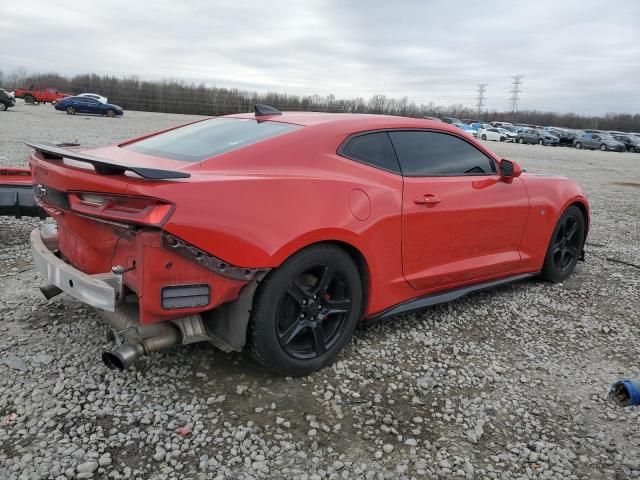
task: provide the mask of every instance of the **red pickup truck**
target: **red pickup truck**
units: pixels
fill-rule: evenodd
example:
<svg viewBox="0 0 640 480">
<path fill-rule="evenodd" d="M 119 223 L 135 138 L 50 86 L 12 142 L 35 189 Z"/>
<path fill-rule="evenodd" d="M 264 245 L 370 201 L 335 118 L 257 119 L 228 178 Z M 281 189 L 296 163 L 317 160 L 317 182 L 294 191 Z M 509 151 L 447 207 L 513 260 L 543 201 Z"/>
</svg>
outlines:
<svg viewBox="0 0 640 480">
<path fill-rule="evenodd" d="M 58 100 L 65 97 L 71 96 L 70 94 L 62 93 L 55 88 L 47 87 L 40 87 L 33 85 L 28 88 L 29 89 L 19 88 L 15 89 L 15 97 L 24 99 L 25 103 L 53 103 Z"/>
</svg>

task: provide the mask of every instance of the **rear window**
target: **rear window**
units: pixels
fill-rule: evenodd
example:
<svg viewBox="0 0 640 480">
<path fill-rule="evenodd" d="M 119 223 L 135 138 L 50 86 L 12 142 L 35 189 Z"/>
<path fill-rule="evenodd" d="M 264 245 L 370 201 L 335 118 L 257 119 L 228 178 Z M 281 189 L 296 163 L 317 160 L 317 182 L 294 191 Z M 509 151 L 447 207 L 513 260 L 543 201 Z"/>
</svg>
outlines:
<svg viewBox="0 0 640 480">
<path fill-rule="evenodd" d="M 188 162 L 198 162 L 229 151 L 237 149 L 302 128 L 298 125 L 269 121 L 259 121 L 251 119 L 217 118 L 203 121 L 153 136 L 122 147 L 139 153 L 176 160 Z"/>
</svg>

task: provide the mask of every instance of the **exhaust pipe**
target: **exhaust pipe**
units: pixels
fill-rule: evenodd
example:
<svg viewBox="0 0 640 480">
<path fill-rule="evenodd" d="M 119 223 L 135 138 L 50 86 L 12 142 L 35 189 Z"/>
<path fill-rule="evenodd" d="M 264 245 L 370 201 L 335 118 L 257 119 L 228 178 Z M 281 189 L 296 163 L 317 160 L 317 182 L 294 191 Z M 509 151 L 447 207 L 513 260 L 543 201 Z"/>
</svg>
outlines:
<svg viewBox="0 0 640 480">
<path fill-rule="evenodd" d="M 608 396 L 611 401 L 620 407 L 636 406 L 640 405 L 640 380 L 622 380 L 613 384 L 611 388 Z"/>
<path fill-rule="evenodd" d="M 103 352 L 102 359 L 105 365 L 110 369 L 125 370 L 138 361 L 141 356 L 180 344 L 182 340 L 182 336 L 178 327 L 172 322 L 167 321 L 146 326 L 139 326 L 137 318 L 138 317 L 137 304 L 125 304 L 113 312 L 100 311 L 99 313 L 110 325 L 112 329 L 111 335 L 106 336 L 114 338 L 118 342 L 125 340 L 113 350 Z"/>
</svg>

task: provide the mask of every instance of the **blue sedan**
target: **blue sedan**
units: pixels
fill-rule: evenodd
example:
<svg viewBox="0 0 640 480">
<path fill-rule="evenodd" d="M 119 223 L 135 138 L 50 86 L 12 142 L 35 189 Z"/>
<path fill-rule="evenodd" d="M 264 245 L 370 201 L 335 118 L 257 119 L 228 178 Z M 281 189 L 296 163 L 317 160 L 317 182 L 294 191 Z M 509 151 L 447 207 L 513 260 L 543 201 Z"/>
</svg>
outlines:
<svg viewBox="0 0 640 480">
<path fill-rule="evenodd" d="M 106 103 L 102 103 L 95 99 L 88 97 L 73 96 L 75 97 L 66 97 L 57 101 L 54 107 L 56 110 L 65 111 L 70 115 L 75 115 L 76 113 L 80 113 L 104 115 L 108 117 L 123 116 L 123 109 L 119 106 Z"/>
</svg>

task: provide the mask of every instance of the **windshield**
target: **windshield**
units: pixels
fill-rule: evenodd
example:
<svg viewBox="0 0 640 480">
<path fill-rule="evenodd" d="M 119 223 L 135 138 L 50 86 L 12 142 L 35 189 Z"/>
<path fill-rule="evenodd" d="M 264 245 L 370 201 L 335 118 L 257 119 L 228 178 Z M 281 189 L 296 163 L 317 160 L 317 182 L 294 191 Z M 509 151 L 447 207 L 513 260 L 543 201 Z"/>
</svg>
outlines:
<svg viewBox="0 0 640 480">
<path fill-rule="evenodd" d="M 159 157 L 189 162 L 198 162 L 226 152 L 241 148 L 270 138 L 296 130 L 303 127 L 298 125 L 269 121 L 259 121 L 251 119 L 223 118 L 215 118 L 189 125 L 144 139 L 122 147 L 136 152 Z"/>
</svg>

